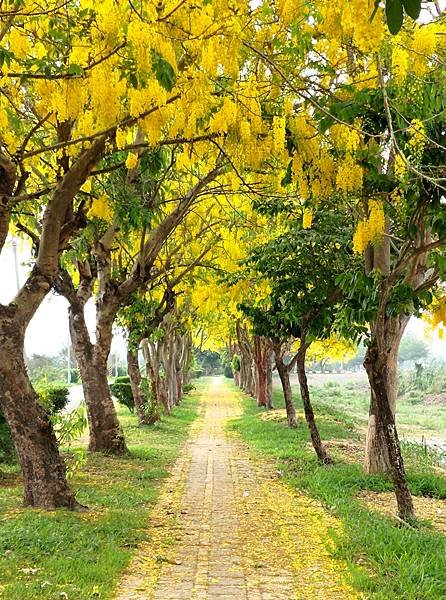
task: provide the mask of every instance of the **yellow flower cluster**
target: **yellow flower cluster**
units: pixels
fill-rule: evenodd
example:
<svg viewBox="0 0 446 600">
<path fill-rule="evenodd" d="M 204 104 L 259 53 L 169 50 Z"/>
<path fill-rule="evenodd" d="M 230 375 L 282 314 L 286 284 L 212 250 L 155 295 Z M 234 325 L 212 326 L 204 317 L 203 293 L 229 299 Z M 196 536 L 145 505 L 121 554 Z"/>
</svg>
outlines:
<svg viewBox="0 0 446 600">
<path fill-rule="evenodd" d="M 312 224 L 313 217 L 313 213 L 311 209 L 306 208 L 303 212 L 303 216 L 302 225 L 303 229 L 307 229 L 311 228 Z"/>
<path fill-rule="evenodd" d="M 363 169 L 354 159 L 351 154 L 347 154 L 345 158 L 340 162 L 336 176 L 336 186 L 338 190 L 344 193 L 351 193 L 361 189 L 363 182 Z"/>
<path fill-rule="evenodd" d="M 138 162 L 138 157 L 137 153 L 129 152 L 126 159 L 125 164 L 126 168 L 130 170 L 135 168 L 137 166 Z"/>
<path fill-rule="evenodd" d="M 84 83 L 79 79 L 59 80 L 61 81 L 40 79 L 36 83 L 36 89 L 41 98 L 39 107 L 44 107 L 45 111 L 54 113 L 61 122 L 68 120 L 75 120 L 83 111 L 87 98 L 87 90 Z"/>
<path fill-rule="evenodd" d="M 441 25 L 434 23 L 425 23 L 427 24 L 415 25 L 413 31 L 402 30 L 392 41 L 392 71 L 398 85 L 401 85 L 410 73 L 420 78 L 432 69 L 434 57 L 437 49 L 437 37 L 439 33 L 443 33 L 440 29 Z"/>
<path fill-rule="evenodd" d="M 86 193 L 90 193 L 92 188 L 92 184 L 91 179 L 88 179 L 82 186 L 80 189 L 84 192 Z"/>
<path fill-rule="evenodd" d="M 127 144 L 127 135 L 126 131 L 120 128 L 117 128 L 115 136 L 116 146 L 119 150 L 123 149 Z"/>
<path fill-rule="evenodd" d="M 431 330 L 436 330 L 437 334 L 440 339 L 443 339 L 445 331 L 446 325 L 446 295 L 442 297 L 434 299 L 430 307 L 428 312 L 423 313 L 422 318 L 428 325 Z"/>
<path fill-rule="evenodd" d="M 395 158 L 393 167 L 394 171 L 394 174 L 397 179 L 403 179 L 407 172 L 407 165 L 405 161 L 403 156 L 399 153 L 398 153 Z"/>
<path fill-rule="evenodd" d="M 281 155 L 284 149 L 285 145 L 286 129 L 286 120 L 284 116 L 274 116 L 273 119 L 272 129 L 273 145 L 273 152 L 277 155 Z"/>
<path fill-rule="evenodd" d="M 335 123 L 330 129 L 330 135 L 336 147 L 347 152 L 352 153 L 358 149 L 361 143 L 361 136 L 357 130 L 343 124 Z"/>
<path fill-rule="evenodd" d="M 409 137 L 407 145 L 409 149 L 410 153 L 410 158 L 415 162 L 419 162 L 422 158 L 426 141 L 426 137 L 424 125 L 422 121 L 418 119 L 412 119 L 410 127 L 408 133 Z"/>
<path fill-rule="evenodd" d="M 92 70 L 88 78 L 88 85 L 91 101 L 91 111 L 88 111 L 95 117 L 98 129 L 104 129 L 112 125 L 124 115 L 125 107 L 122 102 L 127 86 L 126 81 L 121 78 L 120 70 L 113 65 L 112 61 L 103 63 Z"/>
<path fill-rule="evenodd" d="M 398 35 L 393 42 L 392 47 L 392 68 L 393 74 L 398 85 L 402 85 L 408 74 L 409 70 L 409 54 L 407 50 L 402 46 Z"/>
<path fill-rule="evenodd" d="M 436 40 L 437 28 L 435 24 L 427 24 L 425 25 L 417 25 L 415 29 L 413 39 L 411 44 L 412 56 L 412 70 L 416 76 L 421 76 L 429 71 L 433 55 L 436 48 Z"/>
<path fill-rule="evenodd" d="M 382 17 L 382 8 L 379 8 L 372 27 L 365 15 L 372 14 L 374 3 L 370 0 L 331 0 L 323 0 L 319 3 L 322 20 L 318 27 L 321 32 L 329 41 L 336 40 L 340 46 L 344 42 L 356 47 L 363 53 L 376 52 L 379 48 L 386 32 L 384 21 Z"/>
<path fill-rule="evenodd" d="M 144 88 L 138 89 L 130 89 L 128 94 L 129 98 L 129 112 L 132 117 L 137 117 L 146 112 L 152 107 L 158 106 L 159 107 L 164 106 L 167 100 L 167 92 L 159 83 L 156 79 L 151 79 Z"/>
<path fill-rule="evenodd" d="M 317 136 L 317 130 L 309 115 L 302 111 L 293 119 L 289 121 L 290 129 L 297 146 L 297 150 L 293 156 L 292 167 L 293 181 L 296 186 L 297 195 L 304 201 L 310 197 L 316 200 L 330 194 L 334 187 L 336 176 L 336 168 L 334 160 L 327 147 L 321 144 Z"/>
<path fill-rule="evenodd" d="M 234 126 L 237 121 L 238 115 L 237 106 L 235 102 L 228 98 L 225 98 L 221 107 L 210 119 L 209 126 L 210 131 L 214 133 L 228 133 L 230 129 Z"/>
<path fill-rule="evenodd" d="M 295 0 L 278 0 L 278 11 L 281 21 L 286 25 L 290 25 L 298 16 L 302 15 L 302 6 Z"/>
<path fill-rule="evenodd" d="M 109 202 L 109 198 L 105 193 L 99 197 L 93 200 L 92 206 L 88 212 L 88 218 L 97 218 L 108 222 L 112 221 L 114 213 L 112 208 Z"/>
<path fill-rule="evenodd" d="M 360 221 L 359 222 L 353 237 L 353 249 L 355 253 L 362 254 L 369 244 L 376 244 L 381 240 L 385 229 L 385 216 L 383 204 L 381 200 L 369 200 L 369 217 Z"/>
</svg>

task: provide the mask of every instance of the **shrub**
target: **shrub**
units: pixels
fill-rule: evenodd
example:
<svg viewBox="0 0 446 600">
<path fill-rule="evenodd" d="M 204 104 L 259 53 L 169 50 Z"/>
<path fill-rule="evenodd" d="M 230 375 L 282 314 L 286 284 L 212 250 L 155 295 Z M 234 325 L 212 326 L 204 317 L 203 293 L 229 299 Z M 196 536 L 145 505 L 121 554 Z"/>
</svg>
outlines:
<svg viewBox="0 0 446 600">
<path fill-rule="evenodd" d="M 231 366 L 227 365 L 224 368 L 224 376 L 227 378 L 232 379 L 234 376 Z"/>
<path fill-rule="evenodd" d="M 53 383 L 41 383 L 36 386 L 36 390 L 40 399 L 40 403 L 49 415 L 51 415 L 63 411 L 68 404 L 69 398 L 68 386 L 64 383 L 58 382 Z"/>
<path fill-rule="evenodd" d="M 202 369 L 195 369 L 193 370 L 192 370 L 190 375 L 191 379 L 197 379 L 203 376 L 203 372 L 204 373 Z"/>
<path fill-rule="evenodd" d="M 75 383 L 73 384 L 79 383 L 80 379 L 79 373 L 77 369 L 76 368 L 72 368 L 70 371 L 70 375 L 71 383 Z"/>
<path fill-rule="evenodd" d="M 128 376 L 119 376 L 121 377 L 116 377 L 114 382 L 110 385 L 110 389 L 113 396 L 117 399 L 119 403 L 126 407 L 133 413 L 135 408 L 134 404 L 134 400 L 131 388 L 130 379 Z"/>
<path fill-rule="evenodd" d="M 240 356 L 236 354 L 234 354 L 232 358 L 231 365 L 233 371 L 240 372 L 241 367 Z"/>
<path fill-rule="evenodd" d="M 14 454 L 14 448 L 9 429 L 7 425 L 6 421 L 2 413 L 0 411 L 0 463 L 5 462 L 3 463 L 10 462 Z"/>
<path fill-rule="evenodd" d="M 61 413 L 68 403 L 69 398 L 67 385 L 60 383 L 40 383 L 36 388 L 41 404 L 50 417 L 52 421 L 58 413 Z M 14 457 L 14 448 L 9 428 L 3 415 L 0 410 L 0 462 L 8 462 Z"/>
<path fill-rule="evenodd" d="M 183 392 L 184 394 L 188 394 L 190 392 L 195 389 L 195 386 L 191 383 L 185 383 L 183 387 Z"/>
</svg>

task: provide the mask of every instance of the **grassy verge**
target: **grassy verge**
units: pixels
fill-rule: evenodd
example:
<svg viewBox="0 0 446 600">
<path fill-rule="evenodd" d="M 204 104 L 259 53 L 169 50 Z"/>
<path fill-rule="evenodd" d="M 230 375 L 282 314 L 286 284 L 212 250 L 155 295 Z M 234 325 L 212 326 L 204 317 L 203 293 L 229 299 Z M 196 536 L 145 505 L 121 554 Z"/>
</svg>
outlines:
<svg viewBox="0 0 446 600">
<path fill-rule="evenodd" d="M 137 544 L 147 538 L 146 531 L 148 512 L 157 498 L 160 485 L 168 473 L 168 469 L 179 453 L 198 410 L 198 396 L 205 383 L 200 381 L 196 390 L 186 397 L 171 417 L 165 418 L 158 425 L 141 428 L 137 426 L 136 418 L 125 409 L 119 409 L 120 420 L 123 425 L 131 454 L 122 458 L 101 455 L 87 456 L 81 448 L 76 448 L 67 455 L 68 465 L 77 464 L 71 482 L 80 502 L 90 508 L 86 513 L 74 513 L 64 510 L 58 510 L 51 513 L 21 508 L 22 490 L 18 476 L 11 467 L 8 476 L 0 481 L 0 596 L 3 600 L 81 600 L 93 598 L 111 599 L 119 575 L 126 566 Z"/>
<path fill-rule="evenodd" d="M 446 405 L 426 405 L 423 400 L 427 393 L 415 390 L 398 398 L 398 428 L 401 436 L 410 438 L 433 437 L 446 437 Z M 346 382 L 343 386 L 335 382 L 331 382 L 319 387 L 314 386 L 312 391 L 316 399 L 325 404 L 334 406 L 340 411 L 354 417 L 359 424 L 366 426 L 369 406 L 369 393 L 367 385 Z"/>
<path fill-rule="evenodd" d="M 334 535 L 334 554 L 348 564 L 353 586 L 370 598 L 382 600 L 397 598 L 408 600 L 438 600 L 446 598 L 446 537 L 424 522 L 416 529 L 398 527 L 393 520 L 367 508 L 358 497 L 359 493 L 391 491 L 392 487 L 388 479 L 382 476 L 364 476 L 358 454 L 347 455 L 334 445 L 329 449 L 336 459 L 335 467 L 325 467 L 318 464 L 310 445 L 308 432 L 302 414 L 298 429 L 289 430 L 284 419 L 275 417 L 273 410 L 266 418 L 264 410 L 257 408 L 253 400 L 247 397 L 244 401 L 244 415 L 231 423 L 231 428 L 239 433 L 256 455 L 265 455 L 275 460 L 287 483 L 322 502 L 325 507 L 339 518 L 342 524 L 342 533 Z M 339 398 L 325 389 L 314 389 L 316 414 L 323 440 L 343 440 L 345 445 L 358 446 L 363 443 L 363 438 L 357 427 L 357 419 L 339 409 Z M 414 495 L 446 498 L 446 479 L 432 466 L 437 457 L 420 455 L 419 450 L 408 444 L 405 448 L 411 490 Z M 275 390 L 275 406 L 282 407 L 281 393 Z M 300 407 L 300 399 L 296 397 L 296 405 Z"/>
</svg>

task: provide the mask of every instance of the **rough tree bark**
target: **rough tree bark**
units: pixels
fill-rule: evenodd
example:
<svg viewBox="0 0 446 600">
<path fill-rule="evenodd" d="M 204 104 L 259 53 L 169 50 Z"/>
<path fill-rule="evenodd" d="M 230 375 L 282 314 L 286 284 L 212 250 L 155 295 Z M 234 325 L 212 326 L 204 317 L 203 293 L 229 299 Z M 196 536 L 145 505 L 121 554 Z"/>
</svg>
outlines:
<svg viewBox="0 0 446 600">
<path fill-rule="evenodd" d="M 79 506 L 67 483 L 65 472 L 65 465 L 59 453 L 55 436 L 47 414 L 39 403 L 38 397 L 31 385 L 27 373 L 24 358 L 24 328 L 18 320 L 14 309 L 1 306 L 0 311 L 0 337 L 2 341 L 0 348 L 0 402 L 3 413 L 8 423 L 21 466 L 24 483 L 24 505 L 46 509 L 54 509 L 58 507 L 75 508 Z"/>
<path fill-rule="evenodd" d="M 414 519 L 414 509 L 411 495 L 407 483 L 403 459 L 394 417 L 390 405 L 390 400 L 388 390 L 388 371 L 389 367 L 385 352 L 380 351 L 375 339 L 367 350 L 364 363 L 374 395 L 376 402 L 376 425 L 379 430 L 377 435 L 384 440 L 389 461 L 389 471 L 393 482 L 398 508 L 399 517 L 406 522 Z"/>
<path fill-rule="evenodd" d="M 297 427 L 297 417 L 292 395 L 290 380 L 290 368 L 293 365 L 285 365 L 284 359 L 284 349 L 282 341 L 275 339 L 273 343 L 276 367 L 281 381 L 284 397 L 287 416 L 288 427 L 292 428 Z"/>
<path fill-rule="evenodd" d="M 375 393 L 371 388 L 371 397 L 368 426 L 366 441 L 365 463 L 364 467 L 367 474 L 380 473 L 386 472 L 390 470 L 390 460 L 388 455 L 386 442 L 382 433 L 382 428 L 377 427 L 377 420 L 378 408 Z M 389 317 L 387 328 L 385 335 L 387 341 L 386 344 L 388 349 L 387 368 L 387 390 L 390 406 L 394 419 L 396 415 L 397 397 L 398 352 L 401 339 L 409 319 L 407 316 Z"/>
<path fill-rule="evenodd" d="M 382 433 L 383 429 L 377 425 L 378 411 L 377 400 L 373 388 L 371 388 L 371 395 L 366 445 L 364 469 L 367 474 L 382 473 L 389 471 L 391 467 L 386 442 Z M 397 382 L 398 352 L 401 339 L 410 317 L 403 315 L 386 319 L 386 331 L 384 332 L 388 354 L 387 387 L 387 392 L 390 404 L 390 408 L 395 419 L 397 399 Z M 365 267 L 366 273 L 370 273 L 373 269 L 377 269 L 387 277 L 390 272 L 390 236 L 384 236 L 380 243 L 368 246 L 365 255 Z M 390 227 L 387 221 L 386 230 Z"/>
<path fill-rule="evenodd" d="M 240 353 L 240 382 L 242 390 L 248 395 L 255 396 L 255 383 L 253 371 L 253 352 L 248 333 L 244 327 L 237 321 L 236 329 Z"/>
<path fill-rule="evenodd" d="M 254 335 L 253 338 L 254 360 L 256 380 L 257 382 L 256 387 L 257 405 L 267 407 L 267 362 L 268 358 L 267 345 L 267 340 L 259 335 Z"/>
<path fill-rule="evenodd" d="M 138 421 L 140 425 L 151 424 L 151 420 L 146 413 L 146 399 L 143 391 L 141 387 L 141 380 L 142 382 L 138 359 L 138 349 L 136 343 L 129 340 L 127 350 L 127 368 L 133 397 Z"/>
<path fill-rule="evenodd" d="M 325 464 L 332 464 L 333 462 L 322 443 L 317 425 L 315 420 L 314 413 L 310 398 L 305 366 L 306 353 L 310 344 L 305 341 L 305 337 L 302 331 L 301 338 L 301 343 L 296 356 L 296 363 L 301 395 L 303 404 L 305 417 L 310 433 L 311 441 L 319 461 Z"/>
<path fill-rule="evenodd" d="M 146 339 L 142 340 L 142 346 L 146 367 L 147 376 L 150 380 L 151 389 L 153 402 L 155 402 L 157 406 L 162 406 L 166 414 L 169 414 L 170 410 L 168 402 L 167 392 L 165 380 L 161 376 L 160 371 L 161 365 L 162 347 L 160 342 L 156 342 Z"/>
<path fill-rule="evenodd" d="M 94 166 L 100 158 L 105 148 L 105 138 L 99 138 L 70 165 L 64 164 L 63 174 L 49 200 L 43 215 L 40 238 L 36 238 L 36 262 L 25 284 L 19 291 L 9 306 L 0 305 L 0 405 L 8 424 L 21 466 L 24 482 L 24 501 L 26 505 L 46 509 L 61 507 L 74 508 L 79 506 L 67 483 L 64 463 L 59 454 L 56 439 L 47 415 L 40 406 L 27 374 L 24 358 L 24 338 L 26 329 L 32 317 L 49 291 L 57 273 L 59 256 L 69 238 L 78 228 L 79 224 L 72 212 L 72 201 Z M 15 167 L 8 158 L 0 154 L 0 251 L 7 237 L 10 214 L 18 195 L 23 191 L 24 178 L 17 183 Z"/>
<path fill-rule="evenodd" d="M 124 436 L 117 415 L 111 395 L 107 377 L 107 364 L 111 343 L 113 322 L 116 312 L 115 310 L 98 315 L 96 341 L 92 344 L 85 321 L 84 306 L 71 297 L 69 312 L 70 333 L 81 378 L 87 411 L 90 437 L 89 442 L 89 450 L 93 452 L 105 452 L 119 455 L 127 452 Z M 101 312 L 101 306 L 96 308 Z"/>
<path fill-rule="evenodd" d="M 270 351 L 268 352 L 268 356 L 266 366 L 266 408 L 270 410 L 274 408 L 273 405 L 273 379 L 272 356 L 272 349 L 270 345 Z"/>
</svg>

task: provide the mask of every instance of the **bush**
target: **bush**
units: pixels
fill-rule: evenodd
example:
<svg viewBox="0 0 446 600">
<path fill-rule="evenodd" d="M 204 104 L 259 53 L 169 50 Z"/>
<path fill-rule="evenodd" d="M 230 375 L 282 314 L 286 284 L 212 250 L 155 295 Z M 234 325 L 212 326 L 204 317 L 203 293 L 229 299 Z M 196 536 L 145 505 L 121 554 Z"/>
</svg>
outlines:
<svg viewBox="0 0 446 600">
<path fill-rule="evenodd" d="M 119 376 L 121 377 L 116 377 L 114 383 L 110 384 L 110 389 L 113 396 L 117 399 L 119 403 L 125 406 L 133 413 L 135 408 L 134 404 L 134 400 L 131 388 L 130 379 L 128 376 Z"/>
<path fill-rule="evenodd" d="M 231 363 L 232 370 L 236 372 L 240 372 L 241 366 L 240 356 L 234 353 Z"/>
<path fill-rule="evenodd" d="M 80 378 L 78 370 L 76 368 L 72 368 L 70 371 L 70 375 L 71 383 L 77 384 L 80 380 Z"/>
<path fill-rule="evenodd" d="M 183 387 L 183 393 L 186 394 L 190 393 L 191 391 L 195 389 L 195 386 L 191 383 L 185 383 Z"/>
<path fill-rule="evenodd" d="M 68 387 L 65 383 L 57 382 L 56 383 L 46 384 L 41 384 L 35 387 L 39 396 L 41 404 L 48 414 L 50 415 L 61 412 L 66 408 L 69 400 L 69 394 Z"/>
<path fill-rule="evenodd" d="M 41 384 L 35 387 L 40 400 L 40 403 L 51 418 L 52 421 L 57 414 L 62 412 L 68 403 L 69 398 L 67 385 L 60 383 L 53 383 L 49 384 Z M 0 411 L 0 462 L 8 462 L 14 457 L 14 448 L 9 428 L 3 415 Z"/>
<path fill-rule="evenodd" d="M 227 365 L 224 368 L 224 376 L 229 379 L 235 378 L 234 377 L 233 371 L 231 367 L 232 366 Z"/>
<path fill-rule="evenodd" d="M 192 370 L 190 375 L 191 379 L 197 379 L 203 376 L 204 373 L 202 369 L 196 369 Z"/>
<path fill-rule="evenodd" d="M 10 462 L 14 454 L 14 448 L 9 429 L 6 423 L 6 421 L 2 413 L 0 411 L 0 463 L 5 462 L 3 463 Z"/>
</svg>

